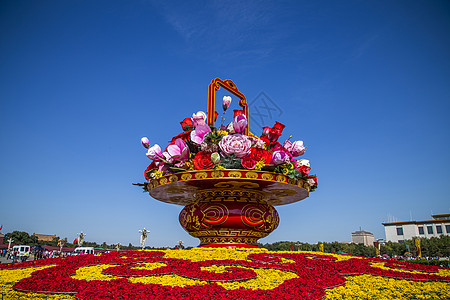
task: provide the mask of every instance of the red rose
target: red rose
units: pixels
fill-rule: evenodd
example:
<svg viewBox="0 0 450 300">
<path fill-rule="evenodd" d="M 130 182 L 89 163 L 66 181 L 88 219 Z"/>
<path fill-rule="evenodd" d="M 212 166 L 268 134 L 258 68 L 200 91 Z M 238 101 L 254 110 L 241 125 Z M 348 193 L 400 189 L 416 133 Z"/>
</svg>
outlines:
<svg viewBox="0 0 450 300">
<path fill-rule="evenodd" d="M 152 162 L 147 168 L 144 173 L 145 179 L 148 180 L 150 179 L 148 175 L 147 176 L 147 172 L 153 169 L 156 169 L 157 167 L 155 163 L 156 162 Z"/>
<path fill-rule="evenodd" d="M 267 136 L 269 134 L 271 127 L 267 126 L 262 128 L 264 129 L 263 130 L 262 135 Z"/>
<path fill-rule="evenodd" d="M 192 130 L 193 128 L 193 123 L 191 118 L 185 118 L 184 120 L 180 122 L 181 125 L 183 130 L 186 131 Z"/>
<path fill-rule="evenodd" d="M 252 147 L 251 150 L 250 155 L 254 161 L 258 162 L 262 160 L 264 163 L 265 164 L 270 164 L 272 155 L 270 151 L 264 150 L 266 149 L 256 148 Z"/>
<path fill-rule="evenodd" d="M 247 156 L 241 159 L 241 165 L 246 169 L 254 169 L 256 165 L 257 161 L 252 158 L 251 155 L 247 155 Z"/>
<path fill-rule="evenodd" d="M 298 169 L 302 175 L 303 176 L 308 176 L 310 169 L 311 168 L 305 165 L 303 165 L 298 168 Z"/>
<path fill-rule="evenodd" d="M 271 141 L 277 141 L 280 135 L 281 137 L 282 132 L 285 127 L 285 125 L 276 121 L 276 124 L 271 128 L 269 132 L 268 137 Z"/>
<path fill-rule="evenodd" d="M 238 116 L 239 115 L 245 115 L 243 110 L 235 109 L 234 112 L 234 117 Z"/>
<path fill-rule="evenodd" d="M 201 151 L 197 153 L 194 159 L 194 169 L 198 170 L 202 170 L 213 169 L 214 165 L 215 166 L 213 162 L 211 160 L 211 153 L 209 153 L 205 151 Z"/>
<path fill-rule="evenodd" d="M 215 113 L 215 121 L 216 121 L 219 114 L 216 110 Z"/>
</svg>

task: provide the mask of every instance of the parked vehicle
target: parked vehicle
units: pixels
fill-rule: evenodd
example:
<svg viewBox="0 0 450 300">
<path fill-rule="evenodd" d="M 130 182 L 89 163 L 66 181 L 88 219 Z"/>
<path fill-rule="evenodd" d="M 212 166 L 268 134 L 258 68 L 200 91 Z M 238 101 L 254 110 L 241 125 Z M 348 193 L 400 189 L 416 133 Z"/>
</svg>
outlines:
<svg viewBox="0 0 450 300">
<path fill-rule="evenodd" d="M 74 253 L 85 254 L 94 254 L 94 248 L 92 247 L 77 247 L 76 249 L 75 247 Z"/>
<path fill-rule="evenodd" d="M 21 257 L 26 256 L 27 258 L 30 254 L 30 246 L 26 245 L 15 245 L 17 246 L 13 246 L 12 251 L 15 252 L 13 251 L 17 250 L 17 256 Z"/>
</svg>

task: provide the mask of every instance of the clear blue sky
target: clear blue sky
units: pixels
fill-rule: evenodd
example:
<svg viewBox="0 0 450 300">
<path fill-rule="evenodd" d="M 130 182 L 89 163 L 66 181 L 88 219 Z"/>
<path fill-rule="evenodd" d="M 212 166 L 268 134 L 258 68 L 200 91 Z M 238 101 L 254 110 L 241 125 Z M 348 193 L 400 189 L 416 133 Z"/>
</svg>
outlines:
<svg viewBox="0 0 450 300">
<path fill-rule="evenodd" d="M 448 185 L 450 178 L 450 1 L 85 1 L 4 1 L 0 3 L 0 221 L 4 234 L 15 230 L 56 235 L 73 240 L 78 232 L 83 231 L 88 241 L 139 245 L 139 229 L 150 229 L 148 244 L 154 246 L 172 246 L 181 239 L 189 246 L 197 246 L 198 240 L 190 237 L 177 222 L 181 207 L 156 201 L 131 183 L 144 181 L 143 172 L 150 162 L 139 142 L 142 135 L 164 148 L 171 137 L 181 132 L 180 121 L 198 111 L 207 109 L 207 87 L 213 78 L 232 79 L 250 102 L 262 91 L 269 97 L 278 111 L 264 120 L 269 127 L 277 120 L 287 125 L 282 140 L 292 134 L 294 140 L 303 140 L 308 149 L 303 158 L 309 159 L 319 179 L 319 189 L 301 202 L 277 208 L 281 218 L 280 226 L 262 243 L 288 240 L 314 243 L 318 241 L 351 241 L 351 233 L 361 228 L 373 232 L 376 238 L 384 238 L 383 222 L 391 215 L 398 220 L 426 220 L 433 213 L 449 213 Z M 259 97 L 250 109 L 250 115 L 261 105 Z M 259 128 L 251 127 L 259 135 Z"/>
</svg>

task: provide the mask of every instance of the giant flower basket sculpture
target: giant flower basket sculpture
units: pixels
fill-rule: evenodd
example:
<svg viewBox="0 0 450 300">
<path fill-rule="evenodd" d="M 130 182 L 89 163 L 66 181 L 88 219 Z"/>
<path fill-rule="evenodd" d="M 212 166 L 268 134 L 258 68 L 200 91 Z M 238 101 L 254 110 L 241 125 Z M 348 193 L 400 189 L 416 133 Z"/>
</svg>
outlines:
<svg viewBox="0 0 450 300">
<path fill-rule="evenodd" d="M 148 138 L 142 138 L 142 144 L 148 149 L 147 156 L 153 161 L 145 171 L 146 184 L 141 184 L 153 198 L 165 202 L 184 206 L 179 216 L 180 225 L 191 235 L 200 239 L 202 247 L 257 247 L 258 240 L 265 237 L 278 227 L 279 216 L 274 206 L 287 204 L 299 201 L 309 196 L 309 192 L 317 188 L 317 177 L 310 174 L 309 160 L 296 160 L 295 157 L 303 155 L 306 149 L 301 141 L 290 142 L 288 138 L 282 145 L 278 140 L 285 126 L 278 122 L 272 127 L 264 127 L 260 137 L 249 132 L 248 116 L 249 112 L 245 97 L 231 80 L 222 80 L 216 77 L 209 86 L 208 113 L 198 112 L 180 122 L 184 131 L 172 139 L 163 152 L 158 144 L 150 147 Z M 218 114 L 215 109 L 215 92 L 222 87 L 238 97 L 242 109 L 234 110 L 234 120 L 227 126 L 223 126 L 223 117 L 230 105 L 231 97 L 225 96 L 222 103 L 223 112 L 221 125 L 216 128 L 215 124 Z"/>
</svg>

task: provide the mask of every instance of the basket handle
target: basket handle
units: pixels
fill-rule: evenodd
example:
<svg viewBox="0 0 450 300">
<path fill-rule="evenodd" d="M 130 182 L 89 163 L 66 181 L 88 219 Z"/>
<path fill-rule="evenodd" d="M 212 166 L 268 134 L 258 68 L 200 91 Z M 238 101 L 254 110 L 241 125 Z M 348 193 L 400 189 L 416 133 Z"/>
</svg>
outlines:
<svg viewBox="0 0 450 300">
<path fill-rule="evenodd" d="M 240 98 L 239 104 L 243 109 L 244 113 L 247 118 L 247 125 L 244 131 L 244 135 L 248 135 L 249 129 L 249 115 L 247 102 L 245 97 L 238 89 L 232 80 L 228 79 L 224 80 L 224 81 L 218 78 L 214 78 L 211 82 L 209 86 L 208 101 L 208 117 L 207 122 L 209 126 L 214 126 L 215 120 L 215 92 L 221 88 L 221 86 L 239 98 Z"/>
</svg>

